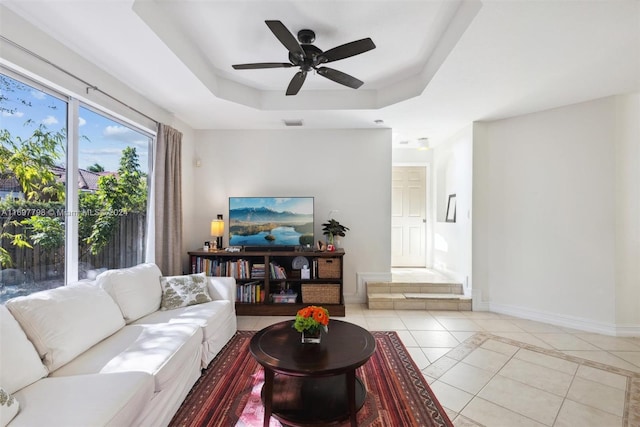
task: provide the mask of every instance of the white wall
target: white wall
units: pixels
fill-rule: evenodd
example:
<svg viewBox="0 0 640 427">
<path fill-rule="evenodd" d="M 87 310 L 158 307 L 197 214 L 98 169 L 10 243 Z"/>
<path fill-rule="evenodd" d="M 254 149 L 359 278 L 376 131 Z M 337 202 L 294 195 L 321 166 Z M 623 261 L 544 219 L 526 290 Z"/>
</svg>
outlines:
<svg viewBox="0 0 640 427">
<path fill-rule="evenodd" d="M 616 322 L 618 333 L 622 335 L 640 334 L 640 248 L 640 92 L 632 95 L 616 97 L 616 112 L 617 130 L 615 152 L 615 165 L 616 169 L 615 180 L 615 212 L 615 231 L 616 239 L 615 248 L 616 258 L 615 262 L 616 286 Z"/>
<path fill-rule="evenodd" d="M 465 294 L 470 294 L 471 288 L 471 215 L 473 155 L 472 146 L 472 127 L 468 126 L 433 149 L 434 173 L 434 178 L 431 191 L 435 199 L 435 223 L 433 249 L 433 268 L 447 274 L 464 285 Z M 451 194 L 456 194 L 456 223 L 445 222 L 448 200 Z"/>
<path fill-rule="evenodd" d="M 321 225 L 331 210 L 340 211 L 333 216 L 350 229 L 342 241 L 345 252 L 345 299 L 364 301 L 366 290 L 357 288 L 356 274 L 371 273 L 390 273 L 391 159 L 391 131 L 387 129 L 365 130 L 202 131 L 196 131 L 195 157 L 203 162 L 201 167 L 192 166 L 196 198 L 191 208 L 194 217 L 185 240 L 191 250 L 201 247 L 204 240 L 210 240 L 208 233 L 209 221 L 220 212 L 228 221 L 228 196 L 313 196 L 315 204 L 315 240 L 322 238 Z M 229 244 L 226 236 L 223 244 Z"/>
<path fill-rule="evenodd" d="M 633 102 L 612 97 L 504 120 L 475 125 L 474 130 L 474 171 L 473 276 L 478 305 L 488 304 L 491 310 L 611 334 L 616 333 L 616 322 L 627 322 L 638 325 L 639 289 L 631 286 L 633 275 L 637 279 L 637 268 L 633 271 L 628 256 L 622 262 L 617 254 L 616 237 L 624 239 L 623 245 L 633 246 L 637 264 L 638 196 L 638 101 L 636 95 Z M 625 213 L 625 217 L 633 226 L 630 230 L 620 223 L 621 213 L 616 214 L 616 206 Z M 625 274 L 624 284 L 616 285 L 616 269 Z M 616 299 L 630 301 L 617 303 L 624 312 L 616 318 Z M 629 205 L 634 206 L 635 220 L 630 217 Z M 626 123 L 619 119 L 626 116 Z"/>
</svg>

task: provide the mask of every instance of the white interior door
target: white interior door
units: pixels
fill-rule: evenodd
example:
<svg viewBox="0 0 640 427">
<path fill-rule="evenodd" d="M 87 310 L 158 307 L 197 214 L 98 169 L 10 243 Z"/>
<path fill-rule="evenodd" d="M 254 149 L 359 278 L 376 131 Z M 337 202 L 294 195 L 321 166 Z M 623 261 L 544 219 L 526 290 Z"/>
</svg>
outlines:
<svg viewBox="0 0 640 427">
<path fill-rule="evenodd" d="M 426 167 L 414 166 L 394 166 L 392 172 L 392 228 L 391 232 L 392 256 L 391 263 L 393 267 L 426 267 L 425 243 L 426 237 Z"/>
</svg>

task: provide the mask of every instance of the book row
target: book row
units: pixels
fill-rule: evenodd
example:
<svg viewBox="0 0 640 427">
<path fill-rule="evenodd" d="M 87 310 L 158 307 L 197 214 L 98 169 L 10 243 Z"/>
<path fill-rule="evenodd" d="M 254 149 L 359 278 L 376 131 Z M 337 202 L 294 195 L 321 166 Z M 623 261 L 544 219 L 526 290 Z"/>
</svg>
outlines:
<svg viewBox="0 0 640 427">
<path fill-rule="evenodd" d="M 223 260 L 200 257 L 192 257 L 192 261 L 191 272 L 194 274 L 203 272 L 208 276 L 229 277 L 233 277 L 237 279 L 261 279 L 265 277 L 265 264 L 261 263 L 250 264 L 248 260 L 241 259 L 233 260 Z M 272 279 L 287 279 L 286 269 L 274 262 L 269 262 L 269 274 Z"/>
<path fill-rule="evenodd" d="M 258 281 L 254 281 L 256 282 L 251 282 L 237 286 L 237 293 L 236 298 L 238 302 L 249 303 L 259 303 L 264 301 L 265 297 L 264 285 Z"/>
</svg>

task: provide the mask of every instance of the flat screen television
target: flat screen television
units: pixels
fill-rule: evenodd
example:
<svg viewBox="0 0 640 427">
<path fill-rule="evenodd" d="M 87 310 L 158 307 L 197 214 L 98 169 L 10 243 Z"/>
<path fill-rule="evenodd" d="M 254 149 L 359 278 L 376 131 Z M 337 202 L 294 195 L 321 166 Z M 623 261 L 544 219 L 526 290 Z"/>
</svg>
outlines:
<svg viewBox="0 0 640 427">
<path fill-rule="evenodd" d="M 314 245 L 314 197 L 229 197 L 229 246 L 257 246 L 264 247 Z"/>
</svg>

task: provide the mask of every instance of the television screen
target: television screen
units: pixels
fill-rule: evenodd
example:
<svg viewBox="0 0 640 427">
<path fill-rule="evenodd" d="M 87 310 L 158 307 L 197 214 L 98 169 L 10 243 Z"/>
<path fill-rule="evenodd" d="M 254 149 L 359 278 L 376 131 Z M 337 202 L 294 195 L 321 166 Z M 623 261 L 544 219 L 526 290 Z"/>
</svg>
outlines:
<svg viewBox="0 0 640 427">
<path fill-rule="evenodd" d="M 282 246 L 313 245 L 314 241 L 314 197 L 229 197 L 229 246 Z"/>
</svg>

